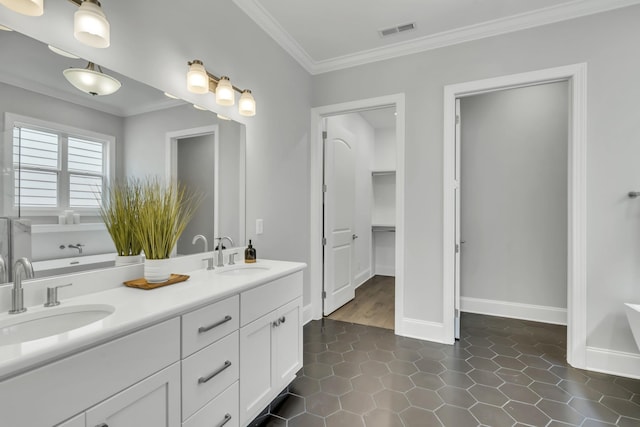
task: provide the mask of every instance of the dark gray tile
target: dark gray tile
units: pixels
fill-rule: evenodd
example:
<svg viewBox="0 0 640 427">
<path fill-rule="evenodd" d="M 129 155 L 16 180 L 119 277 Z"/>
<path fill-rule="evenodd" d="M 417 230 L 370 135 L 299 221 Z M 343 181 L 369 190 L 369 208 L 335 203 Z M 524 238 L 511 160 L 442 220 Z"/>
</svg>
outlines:
<svg viewBox="0 0 640 427">
<path fill-rule="evenodd" d="M 382 409 L 378 408 L 365 415 L 364 418 L 366 427 L 404 427 L 402 421 L 397 413 Z"/>
<path fill-rule="evenodd" d="M 352 412 L 356 414 L 363 415 L 369 412 L 375 408 L 375 404 L 370 394 L 365 392 L 357 391 L 352 391 L 340 397 L 340 401 L 342 409 Z"/>
<path fill-rule="evenodd" d="M 543 399 L 543 400 L 537 403 L 536 407 L 548 415 L 552 419 L 575 425 L 579 425 L 584 421 L 585 417 L 566 404 L 555 401 Z"/>
<path fill-rule="evenodd" d="M 410 427 L 441 426 L 532 426 L 560 427 L 574 425 L 589 427 L 614 425 L 627 426 L 640 426 L 640 381 L 571 368 L 565 361 L 566 328 L 532 322 L 463 313 L 461 340 L 452 346 L 395 336 L 392 331 L 330 320 L 312 321 L 304 327 L 304 365 L 297 377 L 250 425 L 279 427 L 398 426 Z"/>
<path fill-rule="evenodd" d="M 423 409 L 430 410 L 434 410 L 444 404 L 444 402 L 440 396 L 434 391 L 416 387 L 405 394 L 411 405 Z"/>
<path fill-rule="evenodd" d="M 445 403 L 451 405 L 465 408 L 469 408 L 475 404 L 476 402 L 475 398 L 466 390 L 450 386 L 445 386 L 437 391 L 437 392 Z"/>
<path fill-rule="evenodd" d="M 365 427 L 362 417 L 358 415 L 345 411 L 339 411 L 325 418 L 326 427 Z"/>
<path fill-rule="evenodd" d="M 511 427 L 516 421 L 501 408 L 489 405 L 483 403 L 479 403 L 470 409 L 471 413 L 484 425 L 495 427 Z"/>
<path fill-rule="evenodd" d="M 378 408 L 389 410 L 395 412 L 399 412 L 405 409 L 410 406 L 408 401 L 404 394 L 395 391 L 389 390 L 383 390 L 373 395 L 373 397 L 376 403 Z"/>
<path fill-rule="evenodd" d="M 535 406 L 524 403 L 514 401 L 510 401 L 504 406 L 504 410 L 517 421 L 526 424 L 537 426 L 544 426 L 550 421 L 549 417 Z"/>
<path fill-rule="evenodd" d="M 432 427 L 437 427 L 442 426 L 442 424 L 433 412 L 414 407 L 410 407 L 400 413 L 400 417 L 403 422 L 405 427 L 423 427 L 427 426 Z"/>
<path fill-rule="evenodd" d="M 467 410 L 449 405 L 444 405 L 436 410 L 435 413 L 443 425 L 449 427 L 474 427 L 478 426 L 478 422 L 474 416 Z"/>
<path fill-rule="evenodd" d="M 396 374 L 388 374 L 380 378 L 383 385 L 386 389 L 401 392 L 405 392 L 413 388 L 414 384 L 408 376 Z"/>
<path fill-rule="evenodd" d="M 497 389 L 493 387 L 489 387 L 484 385 L 476 384 L 468 390 L 474 397 L 477 401 L 484 403 L 490 404 L 496 406 L 501 406 L 509 400 L 502 392 Z"/>
</svg>

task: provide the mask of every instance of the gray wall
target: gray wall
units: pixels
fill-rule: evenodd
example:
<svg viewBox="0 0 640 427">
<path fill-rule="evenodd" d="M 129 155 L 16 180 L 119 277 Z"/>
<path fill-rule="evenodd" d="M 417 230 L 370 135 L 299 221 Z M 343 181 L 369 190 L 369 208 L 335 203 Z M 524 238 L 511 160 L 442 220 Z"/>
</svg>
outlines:
<svg viewBox="0 0 640 427">
<path fill-rule="evenodd" d="M 177 243 L 177 254 L 191 254 L 203 251 L 203 242 L 192 243 L 192 238 L 196 235 L 201 234 L 205 236 L 210 245 L 209 249 L 213 249 L 214 239 L 214 198 L 215 194 L 214 187 L 215 176 L 214 169 L 215 153 L 214 134 L 179 139 L 177 145 L 177 180 L 188 188 L 202 192 L 205 197 Z"/>
<path fill-rule="evenodd" d="M 489 93 L 461 99 L 461 239 L 465 241 L 461 254 L 461 296 L 534 305 L 566 308 L 567 296 L 567 210 L 568 86 L 566 82 L 554 83 Z"/>
<path fill-rule="evenodd" d="M 404 305 L 406 318 L 442 323 L 443 239 L 443 89 L 445 85 L 584 62 L 588 63 L 587 219 L 587 345 L 634 353 L 638 352 L 623 311 L 623 301 L 640 301 L 640 203 L 626 199 L 626 192 L 640 186 L 637 162 L 640 157 L 640 130 L 636 100 L 640 98 L 639 72 L 640 57 L 628 53 L 637 51 L 637 41 L 640 37 L 640 6 L 623 9 L 466 43 L 315 76 L 313 80 L 313 107 L 397 93 L 406 94 L 405 201 L 405 278 Z"/>
</svg>

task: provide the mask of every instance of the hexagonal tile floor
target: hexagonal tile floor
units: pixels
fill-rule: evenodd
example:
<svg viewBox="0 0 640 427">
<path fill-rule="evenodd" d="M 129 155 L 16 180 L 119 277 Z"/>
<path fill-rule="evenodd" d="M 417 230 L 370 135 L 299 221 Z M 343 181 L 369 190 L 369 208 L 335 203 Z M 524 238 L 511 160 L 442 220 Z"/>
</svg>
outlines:
<svg viewBox="0 0 640 427">
<path fill-rule="evenodd" d="M 389 330 L 325 319 L 311 322 L 304 327 L 304 367 L 293 382 L 250 426 L 312 427 L 475 426 L 622 426 L 640 426 L 640 381 L 575 369 L 566 364 L 566 327 L 463 313 L 461 340 L 452 346 L 444 345 L 396 336 Z"/>
</svg>

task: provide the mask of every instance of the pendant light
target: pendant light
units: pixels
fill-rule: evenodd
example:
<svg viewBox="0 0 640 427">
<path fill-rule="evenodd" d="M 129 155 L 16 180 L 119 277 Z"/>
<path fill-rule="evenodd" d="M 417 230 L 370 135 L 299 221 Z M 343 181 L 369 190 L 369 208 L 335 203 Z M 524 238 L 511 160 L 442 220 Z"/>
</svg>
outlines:
<svg viewBox="0 0 640 427">
<path fill-rule="evenodd" d="M 83 0 L 78 9 L 74 14 L 74 37 L 79 41 L 89 46 L 97 48 L 105 48 L 110 46 L 110 25 L 104 13 L 98 0 Z"/>
<path fill-rule="evenodd" d="M 96 65 L 90 61 L 86 68 L 70 68 L 63 71 L 65 78 L 76 88 L 86 93 L 96 96 L 108 95 L 114 93 L 121 87 L 121 83 L 116 79 L 108 75 L 103 73 L 101 68 L 97 66 L 98 70 L 96 70 Z"/>
<path fill-rule="evenodd" d="M 229 78 L 223 75 L 218 82 L 215 93 L 216 97 L 216 101 L 219 105 L 228 106 L 234 105 L 235 101 L 235 97 L 234 90 Z"/>
<path fill-rule="evenodd" d="M 244 90 L 239 100 L 239 114 L 249 117 L 255 116 L 256 112 L 256 103 L 254 99 L 250 90 Z"/>
<path fill-rule="evenodd" d="M 44 6 L 43 4 L 44 0 L 0 0 L 0 4 L 1 4 L 14 11 L 21 14 L 29 16 L 39 16 L 43 15 L 44 11 Z"/>
<path fill-rule="evenodd" d="M 194 60 L 189 63 L 189 70 L 187 74 L 187 87 L 190 92 L 200 94 L 206 94 L 209 90 L 209 78 L 203 64 L 201 60 Z"/>
</svg>

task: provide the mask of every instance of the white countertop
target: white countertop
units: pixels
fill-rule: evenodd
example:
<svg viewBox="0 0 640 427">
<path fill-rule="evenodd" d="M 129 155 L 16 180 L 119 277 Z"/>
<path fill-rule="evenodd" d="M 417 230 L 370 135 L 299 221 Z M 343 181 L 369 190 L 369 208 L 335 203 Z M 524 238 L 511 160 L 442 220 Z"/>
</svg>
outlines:
<svg viewBox="0 0 640 427">
<path fill-rule="evenodd" d="M 225 275 L 220 272 L 245 264 L 211 270 L 202 269 L 186 273 L 191 277 L 187 281 L 151 290 L 143 290 L 122 286 L 104 291 L 61 300 L 60 307 L 67 306 L 94 304 L 105 304 L 115 307 L 115 311 L 103 319 L 85 326 L 60 334 L 18 344 L 2 345 L 0 340 L 0 381 L 42 365 L 173 317 L 290 274 L 303 270 L 307 265 L 303 263 L 265 260 L 259 260 L 253 265 L 270 268 L 250 275 Z M 22 314 L 10 315 L 3 312 L 0 316 L 0 323 L 6 319 L 17 320 Z M 27 313 L 56 309 L 40 306 L 28 307 Z"/>
</svg>

